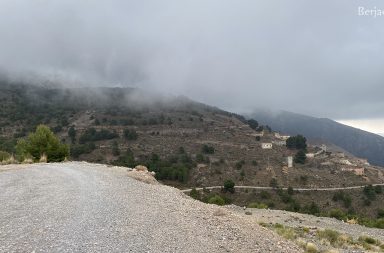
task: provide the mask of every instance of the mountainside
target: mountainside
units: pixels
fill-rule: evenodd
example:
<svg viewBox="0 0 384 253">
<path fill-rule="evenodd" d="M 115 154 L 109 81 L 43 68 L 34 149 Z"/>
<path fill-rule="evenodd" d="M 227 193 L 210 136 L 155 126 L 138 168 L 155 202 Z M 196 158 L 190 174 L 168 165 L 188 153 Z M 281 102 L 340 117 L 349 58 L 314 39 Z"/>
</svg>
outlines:
<svg viewBox="0 0 384 253">
<path fill-rule="evenodd" d="M 293 135 L 296 134 L 301 134 L 310 139 L 320 139 L 334 144 L 344 149 L 357 157 L 366 158 L 371 163 L 377 165 L 384 166 L 384 137 L 358 129 L 338 123 L 332 120 L 323 118 L 317 118 L 298 114 L 284 111 L 277 113 L 264 112 L 260 111 L 250 115 L 250 117 L 255 118 L 261 122 L 269 125 L 274 129 L 281 132 Z"/>
<path fill-rule="evenodd" d="M 40 124 L 48 125 L 62 141 L 70 146 L 71 160 L 94 162 L 129 167 L 133 167 L 140 163 L 156 173 L 156 179 L 163 183 L 181 188 L 219 186 L 229 179 L 238 186 L 245 185 L 250 186 L 308 188 L 343 187 L 383 183 L 384 177 L 382 170 L 368 164 L 363 160 L 342 153 L 325 151 L 321 146 L 308 146 L 309 156 L 303 164 L 295 162 L 289 167 L 288 158 L 296 155 L 299 150 L 286 147 L 285 137 L 265 126 L 260 125 L 255 121 L 248 121 L 242 116 L 221 110 L 217 108 L 192 101 L 184 97 L 160 96 L 136 89 L 128 88 L 87 88 L 69 89 L 36 87 L 21 85 L 1 85 L 0 90 L 0 150 L 16 154 L 15 145 L 18 139 L 24 138 Z M 288 196 L 285 191 L 274 191 L 261 194 L 255 190 L 230 192 L 212 191 L 202 191 L 200 195 L 195 197 L 205 202 L 232 203 L 247 205 L 258 200 L 271 207 L 306 212 L 325 213 L 334 208 L 340 208 L 351 213 L 357 212 L 374 218 L 381 203 L 381 198 L 366 200 L 361 188 L 352 195 L 356 199 L 344 207 L 340 202 L 330 202 L 330 194 L 305 193 Z M 310 205 L 315 200 L 319 207 L 310 211 Z M 366 202 L 367 209 L 360 208 Z"/>
<path fill-rule="evenodd" d="M 41 123 L 49 125 L 63 141 L 71 145 L 71 159 L 109 163 L 131 167 L 140 162 L 156 172 L 158 179 L 174 184 L 197 186 L 221 185 L 225 179 L 232 179 L 238 184 L 268 186 L 273 177 L 280 185 L 301 186 L 300 177 L 307 177 L 306 184 L 318 187 L 329 186 L 365 184 L 366 180 L 358 177 L 348 177 L 335 180 L 331 170 L 320 170 L 322 162 L 329 161 L 325 155 L 309 161 L 304 165 L 297 164 L 294 170 L 287 172 L 287 156 L 292 156 L 297 152 L 286 148 L 284 142 L 266 127 L 260 127 L 256 130 L 252 129 L 244 117 L 180 97 L 160 97 L 130 88 L 92 88 L 70 89 L 51 89 L 27 86 L 18 86 L 2 88 L 0 124 L 2 139 L 0 148 L 14 153 L 10 146 L 15 143 L 17 138 L 21 138 Z M 373 174 L 367 173 L 372 183 L 382 182 L 373 171 Z M 262 143 L 274 143 L 271 149 L 262 148 Z M 340 165 L 334 164 L 334 168 L 340 168 Z"/>
</svg>

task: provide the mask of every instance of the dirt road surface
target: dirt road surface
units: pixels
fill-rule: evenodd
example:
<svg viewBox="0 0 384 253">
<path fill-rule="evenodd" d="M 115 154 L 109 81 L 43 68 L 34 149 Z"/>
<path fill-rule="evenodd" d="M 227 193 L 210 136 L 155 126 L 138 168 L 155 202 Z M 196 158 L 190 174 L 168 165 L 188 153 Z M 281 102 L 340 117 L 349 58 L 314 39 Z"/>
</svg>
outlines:
<svg viewBox="0 0 384 253">
<path fill-rule="evenodd" d="M 0 166 L 0 252 L 195 252 L 301 252 L 298 247 L 257 224 L 252 220 L 225 209 L 193 200 L 174 188 L 166 186 L 145 184 L 127 176 L 127 169 L 79 162 L 69 162 L 67 163 Z"/>
</svg>

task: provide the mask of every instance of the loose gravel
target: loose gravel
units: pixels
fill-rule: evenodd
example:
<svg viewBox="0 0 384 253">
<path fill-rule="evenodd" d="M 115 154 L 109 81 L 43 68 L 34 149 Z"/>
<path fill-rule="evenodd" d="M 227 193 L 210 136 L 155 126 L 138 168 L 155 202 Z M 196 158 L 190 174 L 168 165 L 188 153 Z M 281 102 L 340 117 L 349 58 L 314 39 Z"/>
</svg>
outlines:
<svg viewBox="0 0 384 253">
<path fill-rule="evenodd" d="M 176 189 L 168 186 L 147 184 L 128 177 L 124 168 L 78 162 L 23 165 L 10 165 L 0 168 L 0 252 L 194 252 L 302 252 L 299 247 L 255 223 L 254 219 L 223 208 L 195 201 Z"/>
<path fill-rule="evenodd" d="M 364 235 L 369 236 L 384 242 L 384 229 L 370 228 L 361 225 L 355 224 L 351 224 L 338 220 L 334 218 L 322 217 L 318 217 L 311 215 L 279 210 L 260 209 L 248 208 L 245 211 L 243 208 L 236 206 L 232 205 L 227 207 L 227 209 L 235 212 L 244 216 L 248 216 L 253 218 L 256 223 L 278 223 L 286 226 L 293 227 L 305 227 L 319 229 L 329 229 L 338 231 L 341 233 L 349 235 L 354 239 L 358 239 L 359 237 Z M 252 213 L 252 215 L 246 215 L 245 212 Z"/>
</svg>

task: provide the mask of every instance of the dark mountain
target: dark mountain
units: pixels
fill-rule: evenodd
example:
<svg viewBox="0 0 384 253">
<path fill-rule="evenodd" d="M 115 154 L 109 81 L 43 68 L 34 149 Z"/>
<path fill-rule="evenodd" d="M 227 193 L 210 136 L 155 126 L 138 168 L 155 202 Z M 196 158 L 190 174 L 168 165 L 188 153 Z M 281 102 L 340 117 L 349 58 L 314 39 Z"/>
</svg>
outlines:
<svg viewBox="0 0 384 253">
<path fill-rule="evenodd" d="M 334 144 L 344 149 L 357 157 L 366 158 L 371 164 L 383 166 L 384 164 L 384 137 L 378 135 L 338 123 L 332 120 L 325 118 L 317 118 L 299 114 L 283 111 L 277 113 L 273 113 L 265 111 L 259 111 L 250 115 L 251 118 L 255 118 L 261 123 L 271 126 L 274 130 L 293 135 L 298 134 L 302 134 L 310 139 L 320 139 Z"/>
</svg>

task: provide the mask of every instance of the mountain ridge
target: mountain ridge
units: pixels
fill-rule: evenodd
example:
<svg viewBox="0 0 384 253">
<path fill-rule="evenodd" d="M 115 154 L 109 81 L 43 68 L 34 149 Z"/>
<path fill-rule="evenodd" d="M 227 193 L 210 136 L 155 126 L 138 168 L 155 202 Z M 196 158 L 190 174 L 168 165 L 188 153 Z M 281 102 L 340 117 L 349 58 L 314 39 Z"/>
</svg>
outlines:
<svg viewBox="0 0 384 253">
<path fill-rule="evenodd" d="M 330 142 L 344 149 L 354 155 L 361 158 L 366 158 L 370 163 L 381 166 L 384 166 L 384 137 L 377 134 L 372 133 L 336 122 L 336 121 L 326 118 L 319 118 L 286 111 L 281 111 L 277 113 L 271 113 L 263 111 L 256 111 L 248 116 L 257 119 L 264 124 L 270 125 L 273 129 L 290 134 L 302 134 L 310 139 L 322 139 Z"/>
</svg>

